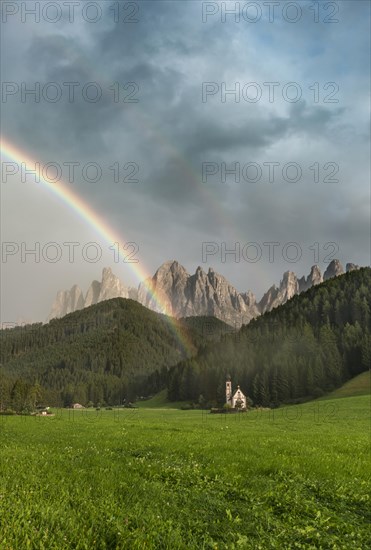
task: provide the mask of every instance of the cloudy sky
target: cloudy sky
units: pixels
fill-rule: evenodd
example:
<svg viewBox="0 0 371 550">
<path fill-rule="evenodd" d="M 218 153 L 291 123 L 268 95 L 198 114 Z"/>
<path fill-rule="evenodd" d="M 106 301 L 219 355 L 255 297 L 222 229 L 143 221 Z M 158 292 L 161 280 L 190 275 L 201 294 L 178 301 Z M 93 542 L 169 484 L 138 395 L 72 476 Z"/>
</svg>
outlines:
<svg viewBox="0 0 371 550">
<path fill-rule="evenodd" d="M 45 319 L 57 291 L 78 283 L 85 292 L 92 279 L 100 279 L 102 268 L 109 265 L 125 284 L 137 286 L 140 273 L 153 274 L 162 262 L 176 258 L 191 273 L 200 265 L 206 270 L 211 266 L 228 278 L 239 291 L 253 290 L 258 297 L 288 269 L 305 275 L 315 262 L 323 269 L 333 256 L 345 262 L 370 265 L 369 102 L 369 2 L 353 0 L 333 2 L 201 2 L 197 1 L 95 2 L 52 2 L 39 14 L 29 13 L 40 2 L 2 3 L 2 135 L 7 145 L 23 152 L 14 159 L 4 154 L 1 186 L 3 258 L 1 322 Z M 22 156 L 38 161 L 49 176 L 59 178 L 117 234 L 121 245 L 134 241 L 137 264 L 117 263 L 109 243 L 86 220 L 31 175 L 22 177 Z M 58 263 L 22 253 L 22 248 L 46 247 L 51 242 L 58 243 L 63 253 Z M 91 262 L 83 250 L 92 241 L 103 253 L 98 262 Z M 78 242 L 72 262 L 63 243 Z M 235 249 L 237 254 L 223 254 L 223 250 Z"/>
</svg>

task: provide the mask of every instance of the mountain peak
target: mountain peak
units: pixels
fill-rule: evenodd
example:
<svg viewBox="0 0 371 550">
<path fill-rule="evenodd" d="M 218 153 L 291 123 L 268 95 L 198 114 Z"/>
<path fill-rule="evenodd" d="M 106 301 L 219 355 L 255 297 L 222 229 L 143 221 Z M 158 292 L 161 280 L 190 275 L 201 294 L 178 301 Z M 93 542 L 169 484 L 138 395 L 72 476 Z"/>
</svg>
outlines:
<svg viewBox="0 0 371 550">
<path fill-rule="evenodd" d="M 211 315 L 233 326 L 240 326 L 248 323 L 257 316 L 283 304 L 292 297 L 328 279 L 343 274 L 344 270 L 339 260 L 334 260 L 327 266 L 323 279 L 319 265 L 313 265 L 308 276 L 302 276 L 299 280 L 293 271 L 285 271 L 278 287 L 272 284 L 257 305 L 255 295 L 250 291 L 239 293 L 224 276 L 220 275 L 211 267 L 205 272 L 201 266 L 197 267 L 194 275 L 190 275 L 184 267 L 176 260 L 170 260 L 163 263 L 157 270 L 153 277 L 150 277 L 140 284 L 138 290 L 125 287 L 109 266 L 102 270 L 102 281 L 92 281 L 84 299 L 81 289 L 75 284 L 70 290 L 58 292 L 48 319 L 59 317 L 76 310 L 113 298 L 120 297 L 133 299 L 150 309 L 176 317 L 203 316 Z M 347 271 L 358 269 L 357 265 L 348 263 L 346 267 Z"/>
<path fill-rule="evenodd" d="M 202 267 L 200 266 L 198 266 L 196 270 L 195 275 L 196 277 L 203 276 L 203 277 L 207 275 L 206 274 Z"/>
<path fill-rule="evenodd" d="M 345 272 L 343 267 L 341 263 L 338 259 L 335 259 L 330 262 L 324 274 L 323 280 L 325 281 L 333 277 L 339 276 Z"/>
<path fill-rule="evenodd" d="M 47 320 L 48 321 L 56 317 L 61 317 L 75 311 L 82 309 L 84 306 L 84 301 L 82 292 L 79 286 L 75 284 L 71 288 L 70 290 L 58 291 L 58 292 Z"/>
<path fill-rule="evenodd" d="M 177 273 L 187 273 L 186 269 L 179 262 L 175 260 L 169 260 L 160 265 L 155 274 L 155 277 L 159 275 L 170 273 L 176 274 Z"/>
<path fill-rule="evenodd" d="M 104 267 L 102 271 L 102 281 L 105 278 L 109 277 L 113 275 L 112 269 L 109 267 Z"/>
<path fill-rule="evenodd" d="M 49 315 L 48 320 L 61 317 L 69 313 L 95 304 L 102 301 L 118 297 L 129 298 L 137 298 L 136 290 L 125 287 L 120 280 L 112 271 L 111 267 L 105 267 L 102 271 L 102 278 L 101 282 L 95 280 L 91 283 L 84 299 L 82 291 L 77 285 L 73 285 L 70 290 L 63 291 L 59 291 L 53 304 L 52 309 Z"/>
</svg>

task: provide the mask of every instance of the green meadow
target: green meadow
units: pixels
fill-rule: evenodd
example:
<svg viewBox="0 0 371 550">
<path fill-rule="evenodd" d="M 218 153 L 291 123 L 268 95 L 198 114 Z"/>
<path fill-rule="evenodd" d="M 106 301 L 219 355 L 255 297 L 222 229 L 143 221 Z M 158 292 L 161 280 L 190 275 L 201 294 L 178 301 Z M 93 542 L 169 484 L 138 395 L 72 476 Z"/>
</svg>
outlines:
<svg viewBox="0 0 371 550">
<path fill-rule="evenodd" d="M 371 548 L 369 524 L 370 465 L 369 428 L 370 397 L 365 395 L 316 401 L 296 406 L 229 415 L 214 415 L 198 410 L 185 411 L 162 408 L 147 408 L 94 411 L 55 410 L 55 417 L 1 416 L 0 424 L 0 550 L 185 549 L 360 549 Z"/>
</svg>

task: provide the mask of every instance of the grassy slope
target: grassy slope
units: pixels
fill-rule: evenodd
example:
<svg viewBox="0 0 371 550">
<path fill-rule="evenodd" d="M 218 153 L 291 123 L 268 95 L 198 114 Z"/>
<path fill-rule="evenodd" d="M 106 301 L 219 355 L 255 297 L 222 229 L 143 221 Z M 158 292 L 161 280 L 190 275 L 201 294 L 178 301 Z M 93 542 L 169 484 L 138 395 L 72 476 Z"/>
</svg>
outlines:
<svg viewBox="0 0 371 550">
<path fill-rule="evenodd" d="M 206 414 L 201 411 L 154 410 L 144 409 L 112 411 L 61 411 L 53 418 L 0 417 L 0 547 L 9 550 L 21 548 L 57 550 L 110 549 L 252 549 L 313 548 L 359 549 L 371 546 L 368 524 L 370 484 L 369 445 L 369 396 L 307 403 L 303 405 L 230 417 Z"/>
<path fill-rule="evenodd" d="M 325 399 L 340 398 L 345 397 L 349 397 L 363 395 L 369 395 L 371 392 L 371 370 L 359 374 L 358 376 L 357 376 L 346 382 L 343 386 L 332 392 L 326 397 L 322 398 Z"/>
<path fill-rule="evenodd" d="M 157 409 L 161 408 L 168 409 L 180 409 L 181 406 L 189 402 L 169 402 L 167 399 L 167 391 L 168 390 L 164 389 L 151 398 L 145 401 L 138 401 L 135 405 L 140 408 Z"/>
</svg>

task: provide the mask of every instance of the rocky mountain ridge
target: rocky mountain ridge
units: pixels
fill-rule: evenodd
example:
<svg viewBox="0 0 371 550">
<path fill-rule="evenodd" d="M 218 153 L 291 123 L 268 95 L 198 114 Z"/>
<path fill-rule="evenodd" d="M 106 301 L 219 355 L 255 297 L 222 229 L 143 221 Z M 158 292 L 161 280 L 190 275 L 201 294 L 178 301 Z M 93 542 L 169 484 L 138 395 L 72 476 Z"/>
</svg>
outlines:
<svg viewBox="0 0 371 550">
<path fill-rule="evenodd" d="M 164 312 L 177 318 L 195 316 L 213 316 L 237 328 L 263 313 L 281 305 L 294 296 L 330 278 L 343 274 L 345 270 L 339 260 L 332 260 L 323 275 L 318 265 L 313 265 L 308 276 L 299 278 L 292 270 L 285 272 L 279 286 L 272 285 L 258 303 L 252 291 L 240 293 L 221 275 L 217 273 L 211 268 L 206 273 L 200 266 L 192 276 L 181 264 L 174 260 L 163 263 L 153 276 L 141 283 L 137 289 L 124 286 L 118 277 L 113 274 L 111 268 L 103 268 L 102 281 L 93 281 L 84 297 L 80 288 L 76 284 L 69 290 L 58 292 L 48 319 L 64 316 L 69 313 L 111 298 L 121 297 L 133 299 L 150 309 L 159 312 Z M 347 263 L 346 271 L 358 270 L 358 265 Z"/>
<path fill-rule="evenodd" d="M 142 305 L 157 311 L 161 311 L 161 305 L 165 304 L 167 312 L 177 318 L 183 317 L 207 315 L 216 317 L 231 325 L 247 324 L 251 319 L 259 315 L 255 297 L 251 292 L 241 294 L 223 277 L 210 268 L 207 273 L 199 266 L 194 275 L 190 275 L 177 261 L 165 263 L 156 271 L 155 275 L 139 285 L 138 294 L 138 300 Z M 158 296 L 158 301 L 154 300 L 153 295 Z"/>
<path fill-rule="evenodd" d="M 48 321 L 54 318 L 59 318 L 69 313 L 73 312 L 109 299 L 118 297 L 129 298 L 137 300 L 137 289 L 124 286 L 118 277 L 113 274 L 111 268 L 104 268 L 102 272 L 102 282 L 94 280 L 90 285 L 85 297 L 82 291 L 78 285 L 73 285 L 71 289 L 58 292 L 47 320 Z"/>
</svg>

